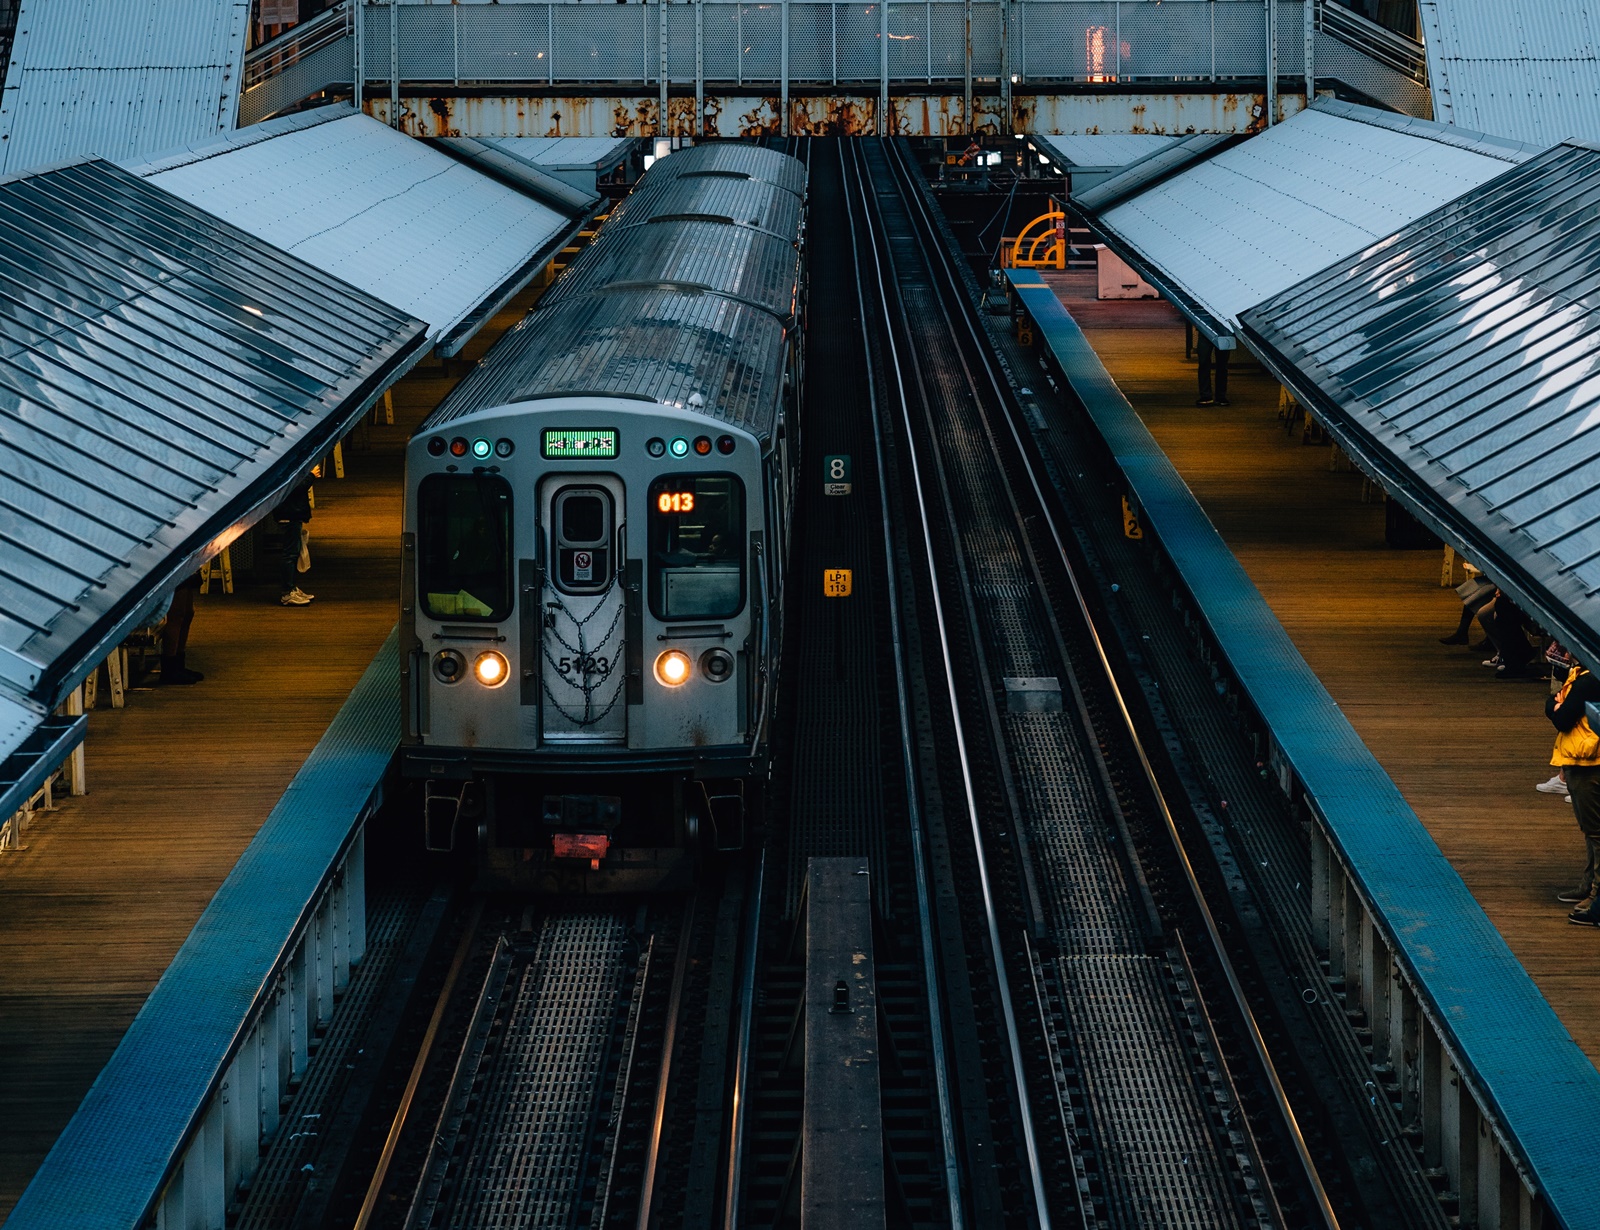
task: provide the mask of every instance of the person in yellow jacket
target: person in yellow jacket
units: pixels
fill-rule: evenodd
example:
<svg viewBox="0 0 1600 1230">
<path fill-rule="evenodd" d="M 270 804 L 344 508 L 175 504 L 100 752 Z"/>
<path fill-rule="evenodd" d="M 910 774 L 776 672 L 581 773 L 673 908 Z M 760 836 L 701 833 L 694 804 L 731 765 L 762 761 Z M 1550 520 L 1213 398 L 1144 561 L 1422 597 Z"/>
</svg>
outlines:
<svg viewBox="0 0 1600 1230">
<path fill-rule="evenodd" d="M 1581 884 L 1570 892 L 1558 894 L 1558 900 L 1584 902 L 1593 896 L 1600 885 L 1600 737 L 1588 721 L 1586 704 L 1600 702 L 1600 682 L 1583 666 L 1573 665 L 1562 688 L 1547 700 L 1546 713 L 1557 731 L 1551 762 L 1565 775 L 1575 818 L 1587 846 L 1587 863 Z M 1600 912 L 1593 901 L 1587 907 L 1581 904 L 1567 916 L 1574 925 L 1600 927 Z"/>
</svg>

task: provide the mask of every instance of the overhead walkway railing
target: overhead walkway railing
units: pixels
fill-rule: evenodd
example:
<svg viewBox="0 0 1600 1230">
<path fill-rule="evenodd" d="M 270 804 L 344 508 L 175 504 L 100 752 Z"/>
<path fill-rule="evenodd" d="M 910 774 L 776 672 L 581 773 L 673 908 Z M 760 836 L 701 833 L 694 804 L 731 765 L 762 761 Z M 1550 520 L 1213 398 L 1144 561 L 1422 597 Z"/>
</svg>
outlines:
<svg viewBox="0 0 1600 1230">
<path fill-rule="evenodd" d="M 186 940 L 7 1219 L 10 1230 L 140 1230 L 144 1226 L 222 1228 L 269 1141 L 288 1129 L 281 1119 L 282 1098 L 306 1071 L 313 1043 L 366 951 L 365 822 L 377 811 L 399 738 L 399 672 L 393 632 Z"/>
<path fill-rule="evenodd" d="M 1166 0 L 1011 0 L 896 0 L 868 5 L 842 0 L 785 0 L 763 6 L 723 0 L 681 3 L 370 3 L 343 6 L 249 54 L 239 122 L 247 124 L 322 90 L 348 90 L 357 75 L 371 112 L 418 136 L 505 135 L 508 129 L 493 96 L 556 92 L 569 85 L 600 91 L 591 103 L 571 102 L 555 130 L 567 135 L 736 134 L 706 108 L 707 98 L 751 97 L 758 105 L 741 111 L 740 128 L 763 134 L 826 122 L 831 129 L 864 132 L 972 131 L 979 113 L 1013 125 L 1007 131 L 1072 131 L 1056 122 L 1051 87 L 1146 84 L 1161 92 L 1197 92 L 1264 83 L 1272 67 L 1279 78 L 1299 81 L 1305 74 L 1304 0 Z M 1324 17 L 1311 34 L 1316 71 L 1407 113 L 1426 113 L 1428 93 L 1394 35 L 1345 13 Z M 1248 99 L 1214 119 L 1243 129 L 1259 121 Z M 1122 125 L 1161 130 L 1162 116 L 1147 108 L 1143 119 L 1127 114 Z M 694 90 L 695 108 L 680 110 L 668 100 Z M 817 111 L 803 99 L 832 99 Z"/>
<path fill-rule="evenodd" d="M 0 183 L 0 333 L 8 343 L 0 367 L 0 751 L 0 820 L 15 813 L 82 732 L 81 718 L 52 716 L 132 631 L 155 622 L 174 587 L 262 516 L 426 350 L 426 325 L 107 162 L 88 160 Z"/>
<path fill-rule="evenodd" d="M 1032 270 L 1007 270 L 1008 283 L 1043 344 L 1044 365 L 1084 410 L 1103 439 L 1146 534 L 1169 561 L 1204 648 L 1266 745 L 1271 778 L 1311 822 L 1310 877 L 1304 891 L 1314 946 L 1370 1027 L 1374 1094 L 1392 1074 L 1401 1128 L 1418 1133 L 1424 1166 L 1442 1168 L 1459 1200 L 1462 1226 L 1591 1226 L 1600 1203 L 1600 1171 L 1572 1141 L 1572 1126 L 1600 1118 L 1600 1077 L 1385 772 L 1373 758 L 1104 367 L 1054 292 Z"/>
</svg>

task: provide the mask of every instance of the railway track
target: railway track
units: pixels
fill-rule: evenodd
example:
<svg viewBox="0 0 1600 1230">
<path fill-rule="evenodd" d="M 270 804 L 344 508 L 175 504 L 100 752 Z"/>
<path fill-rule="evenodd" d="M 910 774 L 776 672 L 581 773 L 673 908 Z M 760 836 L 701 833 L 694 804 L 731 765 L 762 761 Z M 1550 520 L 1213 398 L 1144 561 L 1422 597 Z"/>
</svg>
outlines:
<svg viewBox="0 0 1600 1230">
<path fill-rule="evenodd" d="M 1131 1225 L 1324 1225 L 1337 1223 L 1155 775 L 1103 650 L 1067 550 L 1014 425 L 1015 399 L 983 350 L 978 320 L 914 167 L 893 143 L 857 142 L 834 146 L 852 247 L 849 264 L 882 475 L 883 522 L 899 530 L 873 556 L 889 565 L 871 598 L 886 629 L 850 644 L 872 643 L 877 661 L 846 666 L 846 676 L 877 677 L 878 700 L 894 699 L 903 748 L 905 789 L 896 818 L 909 829 L 929 931 L 927 982 L 944 993 L 931 1017 L 946 1045 L 944 1069 L 927 1076 L 952 1132 L 940 1224 Z M 813 163 L 817 244 L 832 231 L 820 167 Z M 822 271 L 841 262 L 814 250 L 814 315 L 830 302 Z M 811 438 L 808 455 L 848 451 Z M 1152 832 L 1171 844 L 1150 850 Z M 810 560 L 794 574 L 810 581 Z"/>
</svg>

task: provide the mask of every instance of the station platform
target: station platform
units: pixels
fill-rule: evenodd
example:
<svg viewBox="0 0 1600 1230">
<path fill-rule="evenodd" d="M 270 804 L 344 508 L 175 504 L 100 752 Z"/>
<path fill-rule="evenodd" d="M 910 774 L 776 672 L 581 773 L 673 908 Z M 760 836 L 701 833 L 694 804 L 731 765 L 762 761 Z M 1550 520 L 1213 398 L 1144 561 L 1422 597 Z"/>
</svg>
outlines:
<svg viewBox="0 0 1600 1230">
<path fill-rule="evenodd" d="M 1042 273 L 1293 640 L 1591 1061 L 1600 1061 L 1600 942 L 1593 930 L 1569 925 L 1554 894 L 1577 883 L 1585 854 L 1570 808 L 1561 798 L 1532 789 L 1554 772 L 1548 765 L 1552 731 L 1543 715 L 1546 679 L 1498 680 L 1480 665 L 1485 655 L 1437 643 L 1455 627 L 1462 608 L 1453 590 L 1441 585 L 1441 550 L 1386 546 L 1384 504 L 1327 444 L 1307 445 L 1299 427 L 1286 431 L 1279 412 L 1279 385 L 1242 352 L 1235 352 L 1227 407 L 1196 407 L 1196 363 L 1185 359 L 1183 318 L 1164 300 L 1097 300 L 1095 272 Z"/>
<path fill-rule="evenodd" d="M 404 445 L 413 430 L 454 385 L 464 367 L 427 361 L 394 386 L 391 395 L 394 423 L 364 421 L 344 444 L 345 476 L 317 479 L 310 542 L 312 569 L 301 581 L 316 600 L 305 608 L 280 606 L 273 560 L 262 561 L 227 594 L 218 579 L 197 600 L 186 659 L 206 679 L 187 687 L 133 686 L 122 709 L 112 709 L 103 684 L 85 737 L 87 795 L 57 795 L 55 811 L 40 814 L 22 836 L 24 850 L 0 852 L 0 927 L 8 952 L 0 967 L 0 1217 L 3 1221 L 184 940 L 380 647 L 396 620 Z M 536 301 L 538 288 L 520 294 L 471 343 L 462 357 L 476 358 Z"/>
</svg>

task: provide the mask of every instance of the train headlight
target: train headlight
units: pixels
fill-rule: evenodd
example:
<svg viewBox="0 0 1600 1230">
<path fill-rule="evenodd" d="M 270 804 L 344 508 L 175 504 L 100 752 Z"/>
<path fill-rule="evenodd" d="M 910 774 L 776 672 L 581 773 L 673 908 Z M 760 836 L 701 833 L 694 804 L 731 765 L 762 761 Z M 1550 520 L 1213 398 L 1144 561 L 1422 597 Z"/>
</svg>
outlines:
<svg viewBox="0 0 1600 1230">
<path fill-rule="evenodd" d="M 733 655 L 724 648 L 715 647 L 705 651 L 700 658 L 700 668 L 706 679 L 714 683 L 725 682 L 734 674 L 735 662 Z"/>
<path fill-rule="evenodd" d="M 436 653 L 433 662 L 433 673 L 438 680 L 447 684 L 455 684 L 465 677 L 467 666 L 464 656 L 456 650 L 446 649 Z"/>
<path fill-rule="evenodd" d="M 509 674 L 509 665 L 506 658 L 500 652 L 491 650 L 478 655 L 473 664 L 473 673 L 480 683 L 487 687 L 498 687 L 505 682 Z"/>
<path fill-rule="evenodd" d="M 669 687 L 679 686 L 686 682 L 691 674 L 692 664 L 687 654 L 680 650 L 673 649 L 664 652 L 656 658 L 655 669 L 656 676 L 661 683 Z"/>
</svg>

